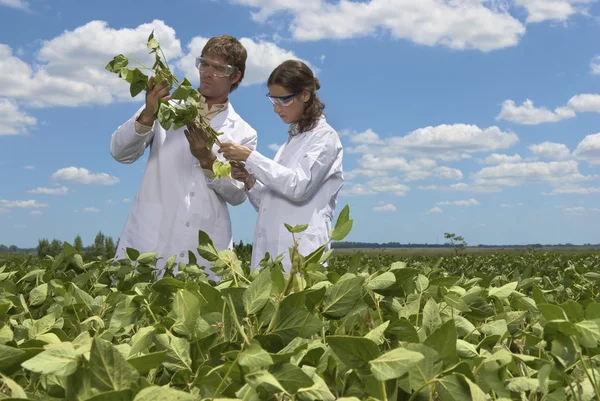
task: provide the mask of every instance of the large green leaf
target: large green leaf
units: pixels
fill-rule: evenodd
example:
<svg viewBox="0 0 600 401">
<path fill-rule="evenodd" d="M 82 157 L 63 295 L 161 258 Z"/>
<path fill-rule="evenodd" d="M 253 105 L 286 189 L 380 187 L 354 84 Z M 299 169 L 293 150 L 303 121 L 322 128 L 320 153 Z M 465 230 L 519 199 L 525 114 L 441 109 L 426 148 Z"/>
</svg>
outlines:
<svg viewBox="0 0 600 401">
<path fill-rule="evenodd" d="M 388 352 L 369 362 L 370 368 L 373 374 L 378 380 L 383 381 L 399 378 L 405 374 L 420 361 L 424 359 L 424 354 L 399 347 Z"/>
</svg>

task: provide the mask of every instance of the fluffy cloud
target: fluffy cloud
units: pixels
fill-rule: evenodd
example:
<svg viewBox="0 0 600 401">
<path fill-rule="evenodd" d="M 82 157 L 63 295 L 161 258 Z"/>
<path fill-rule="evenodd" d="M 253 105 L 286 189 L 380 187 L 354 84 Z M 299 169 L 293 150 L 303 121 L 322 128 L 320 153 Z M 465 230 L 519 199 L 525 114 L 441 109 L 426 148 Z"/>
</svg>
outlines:
<svg viewBox="0 0 600 401">
<path fill-rule="evenodd" d="M 427 211 L 426 214 L 441 213 L 443 212 L 442 209 L 436 206 L 437 207 L 434 207 Z"/>
<path fill-rule="evenodd" d="M 438 206 L 450 205 L 457 206 L 467 206 L 467 207 L 480 205 L 480 202 L 475 199 L 471 198 L 467 200 L 448 201 L 444 201 L 438 202 L 435 204 Z"/>
<path fill-rule="evenodd" d="M 333 3 L 322 0 L 230 0 L 231 2 L 248 6 L 255 10 L 252 14 L 253 19 L 259 22 L 265 22 L 273 15 L 283 12 L 292 16 L 292 21 L 289 28 L 294 39 L 305 41 L 312 41 L 324 39 L 346 39 L 356 37 L 371 36 L 383 31 L 390 34 L 395 38 L 409 40 L 415 43 L 428 46 L 443 46 L 454 49 L 477 49 L 483 51 L 490 51 L 516 45 L 525 33 L 525 26 L 495 1 L 490 2 L 481 0 L 459 1 L 420 0 L 418 3 L 413 0 L 373 0 L 362 2 L 343 0 Z"/>
<path fill-rule="evenodd" d="M 577 112 L 593 112 L 600 113 L 600 94 L 581 94 L 573 97 L 568 101 L 568 106 Z"/>
<path fill-rule="evenodd" d="M 577 162 L 570 159 L 569 161 L 534 162 L 503 164 L 496 166 L 484 168 L 474 174 L 476 184 L 483 185 L 506 186 L 514 187 L 529 183 L 538 183 L 543 182 L 555 185 L 559 185 L 565 182 L 579 182 L 593 179 L 596 177 L 582 175 L 579 171 Z"/>
<path fill-rule="evenodd" d="M 584 160 L 591 165 L 600 165 L 600 133 L 588 135 L 581 141 L 573 152 L 573 156 L 580 160 Z"/>
<path fill-rule="evenodd" d="M 86 207 L 82 210 L 85 212 L 92 213 L 98 213 L 100 210 L 98 208 L 94 207 Z"/>
<path fill-rule="evenodd" d="M 368 130 L 364 133 L 356 134 L 350 134 L 350 141 L 354 143 L 360 143 L 359 147 L 350 148 L 349 153 L 381 154 L 386 156 L 401 154 L 409 154 L 418 157 L 438 159 L 444 161 L 452 161 L 470 158 L 472 153 L 488 152 L 511 147 L 519 142 L 517 135 L 511 132 L 504 132 L 495 126 L 483 129 L 475 125 L 460 124 L 444 125 L 431 126 L 415 130 L 404 136 L 394 136 L 383 139 Z M 386 164 L 403 165 L 407 162 L 403 159 L 386 160 Z"/>
<path fill-rule="evenodd" d="M 356 196 L 373 195 L 385 193 L 392 193 L 398 196 L 405 196 L 410 189 L 411 188 L 403 184 L 399 183 L 397 177 L 381 177 L 369 181 L 365 184 L 359 184 L 347 185 L 342 189 L 341 194 L 345 196 Z"/>
<path fill-rule="evenodd" d="M 395 206 L 392 204 L 384 204 L 386 205 L 377 206 L 373 208 L 373 211 L 380 212 L 394 212 L 397 210 Z"/>
<path fill-rule="evenodd" d="M 22 10 L 25 11 L 30 11 L 29 5 L 27 1 L 21 0 L 0 0 L 0 5 Z"/>
<path fill-rule="evenodd" d="M 592 75 L 600 75 L 600 55 L 596 56 L 595 56 L 590 63 L 590 71 Z"/>
<path fill-rule="evenodd" d="M 35 194 L 57 195 L 63 195 L 68 193 L 68 188 L 64 186 L 60 186 L 60 187 L 53 188 L 39 187 L 28 191 L 28 193 Z"/>
<path fill-rule="evenodd" d="M 490 164 L 513 163 L 517 163 L 522 161 L 522 157 L 518 154 L 510 156 L 511 155 L 493 153 L 481 161 L 481 163 L 486 164 Z"/>
<path fill-rule="evenodd" d="M 35 126 L 37 123 L 37 119 L 19 110 L 19 108 L 16 102 L 12 100 L 0 98 L 0 121 L 3 121 L 0 125 L 0 135 L 18 135 L 27 133 L 27 128 Z M 2 62 L 0 59 L 0 65 Z"/>
<path fill-rule="evenodd" d="M 549 142 L 547 141 L 542 143 L 531 145 L 527 148 L 538 157 L 543 159 L 556 160 L 562 160 L 567 159 L 571 157 L 571 153 L 568 147 L 564 144 Z"/>
<path fill-rule="evenodd" d="M 556 111 L 551 111 L 543 107 L 536 107 L 531 99 L 526 99 L 522 105 L 517 106 L 514 101 L 509 99 L 503 102 L 501 111 L 496 118 L 498 120 L 504 120 L 522 124 L 533 125 L 550 122 L 557 122 L 566 119 L 572 118 L 576 115 L 575 111 L 567 107 L 560 107 L 554 110 Z"/>
<path fill-rule="evenodd" d="M 92 173 L 88 170 L 84 168 L 72 167 L 59 169 L 52 176 L 53 179 L 59 181 L 66 181 L 84 184 L 113 185 L 119 182 L 118 177 L 111 176 L 105 173 Z"/>
<path fill-rule="evenodd" d="M 319 71 L 307 61 L 300 58 L 290 51 L 280 48 L 274 43 L 263 41 L 255 41 L 252 39 L 243 37 L 240 41 L 248 51 L 248 57 L 245 74 L 241 86 L 246 86 L 256 84 L 264 83 L 274 68 L 287 59 L 298 59 L 303 61 L 312 68 L 315 73 Z M 199 80 L 199 73 L 195 65 L 195 60 L 202 50 L 209 38 L 199 37 L 194 37 L 187 46 L 187 53 L 177 63 L 178 67 L 192 83 L 198 84 Z"/>
<path fill-rule="evenodd" d="M 462 192 L 483 193 L 487 193 L 500 192 L 501 188 L 493 185 L 469 184 L 462 182 L 445 186 L 441 185 L 432 185 L 422 186 L 424 185 L 418 187 L 419 190 L 437 191 L 444 192 Z"/>
<path fill-rule="evenodd" d="M 37 208 L 48 207 L 48 204 L 44 203 L 40 203 L 35 200 L 26 200 L 10 201 L 1 199 L 0 202 L 0 207 L 5 208 Z"/>
<path fill-rule="evenodd" d="M 514 0 L 515 4 L 524 8 L 525 8 L 528 13 L 526 20 L 527 23 L 537 23 L 549 20 L 554 21 L 564 21 L 573 15 L 579 13 L 586 13 L 590 5 L 597 0 Z"/>
</svg>

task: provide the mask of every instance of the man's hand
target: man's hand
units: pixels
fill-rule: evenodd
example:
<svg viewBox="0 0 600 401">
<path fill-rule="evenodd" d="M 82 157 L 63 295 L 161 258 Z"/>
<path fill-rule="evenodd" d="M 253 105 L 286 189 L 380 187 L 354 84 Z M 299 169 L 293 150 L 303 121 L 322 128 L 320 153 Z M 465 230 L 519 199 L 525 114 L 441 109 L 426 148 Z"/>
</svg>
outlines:
<svg viewBox="0 0 600 401">
<path fill-rule="evenodd" d="M 245 168 L 243 164 L 236 162 L 231 162 L 231 176 L 232 178 L 244 183 L 246 190 L 250 190 L 254 185 L 256 181 L 255 177 L 248 172 Z"/>
<path fill-rule="evenodd" d="M 159 98 L 167 101 L 171 98 L 170 94 L 171 86 L 168 85 L 167 81 L 164 81 L 155 86 L 154 84 L 155 78 L 153 75 L 148 81 L 146 91 L 146 101 L 144 109 L 138 118 L 138 123 L 148 126 L 152 126 L 155 120 L 155 116 L 154 115 L 158 107 Z"/>
<path fill-rule="evenodd" d="M 237 161 L 239 162 L 246 161 L 249 156 L 252 152 L 250 148 L 234 143 L 222 143 L 218 153 L 222 153 L 227 160 L 232 161 Z"/>
<path fill-rule="evenodd" d="M 206 169 L 212 169 L 213 164 L 216 159 L 216 155 L 212 150 L 207 148 L 208 138 L 205 131 L 201 128 L 191 124 L 187 124 L 188 129 L 183 131 L 185 134 L 190 146 L 190 150 L 193 156 L 198 159 L 202 167 Z"/>
</svg>

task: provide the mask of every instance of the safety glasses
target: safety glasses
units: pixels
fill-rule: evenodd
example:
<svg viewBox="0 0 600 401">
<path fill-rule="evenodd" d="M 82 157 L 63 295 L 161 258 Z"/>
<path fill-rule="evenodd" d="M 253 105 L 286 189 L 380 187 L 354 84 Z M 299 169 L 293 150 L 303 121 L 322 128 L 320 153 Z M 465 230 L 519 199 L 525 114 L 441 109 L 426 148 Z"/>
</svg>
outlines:
<svg viewBox="0 0 600 401">
<path fill-rule="evenodd" d="M 285 107 L 289 106 L 293 103 L 294 99 L 300 92 L 297 92 L 292 94 L 284 96 L 271 96 L 271 95 L 267 93 L 266 95 L 273 104 Z"/>
<path fill-rule="evenodd" d="M 201 56 L 197 56 L 195 63 L 196 67 L 203 73 L 211 73 L 215 76 L 221 78 L 231 75 L 237 71 L 237 67 L 231 65 L 225 64 L 216 63 Z"/>
</svg>

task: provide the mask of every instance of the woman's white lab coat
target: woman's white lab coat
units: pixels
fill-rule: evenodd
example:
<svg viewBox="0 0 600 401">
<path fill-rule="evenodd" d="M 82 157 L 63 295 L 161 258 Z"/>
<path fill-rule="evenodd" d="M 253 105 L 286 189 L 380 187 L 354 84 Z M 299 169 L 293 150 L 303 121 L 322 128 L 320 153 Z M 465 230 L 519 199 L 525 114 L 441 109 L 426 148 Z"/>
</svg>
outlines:
<svg viewBox="0 0 600 401">
<path fill-rule="evenodd" d="M 232 247 L 232 234 L 229 210 L 227 204 L 238 205 L 244 202 L 247 197 L 243 184 L 231 178 L 212 180 L 205 176 L 204 169 L 194 166 L 199 162 L 191 153 L 184 131 L 186 127 L 165 131 L 156 120 L 149 134 L 139 135 L 135 130 L 135 121 L 144 108 L 140 108 L 136 114 L 113 133 L 110 144 L 110 154 L 120 163 L 133 163 L 144 154 L 146 147 L 150 146 L 150 153 L 142 180 L 118 243 L 116 258 L 125 258 L 125 248 L 130 247 L 142 252 L 156 252 L 165 259 L 157 263 L 157 267 L 162 267 L 170 256 L 177 255 L 177 262 L 188 263 L 188 250 L 194 251 L 200 265 L 211 265 L 197 254 L 198 230 L 206 231 L 218 251 Z M 218 132 L 224 132 L 219 140 L 240 143 L 254 149 L 257 143 L 257 132 L 235 112 L 231 103 L 210 121 L 210 125 Z M 224 160 L 215 145 L 214 150 L 220 160 Z M 216 278 L 211 272 L 207 271 L 211 278 Z"/>
<path fill-rule="evenodd" d="M 251 267 L 256 269 L 267 252 L 273 260 L 283 253 L 283 264 L 286 272 L 290 272 L 289 248 L 293 246 L 293 238 L 284 225 L 309 224 L 308 229 L 295 235 L 299 242 L 299 250 L 302 255 L 306 256 L 329 240 L 338 194 L 344 183 L 342 166 L 343 148 L 337 133 L 322 116 L 313 130 L 290 136 L 285 144 L 281 146 L 273 160 L 266 157 L 255 151 L 251 153 L 245 164 L 247 171 L 255 176 L 257 182 L 248 192 L 249 199 L 258 213 L 258 217 L 254 237 Z"/>
</svg>

